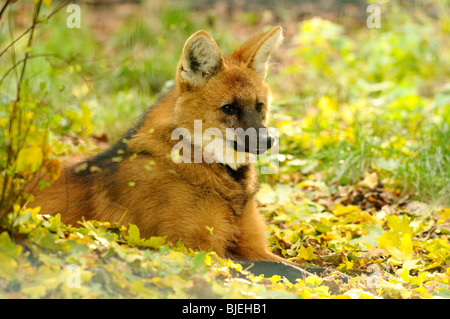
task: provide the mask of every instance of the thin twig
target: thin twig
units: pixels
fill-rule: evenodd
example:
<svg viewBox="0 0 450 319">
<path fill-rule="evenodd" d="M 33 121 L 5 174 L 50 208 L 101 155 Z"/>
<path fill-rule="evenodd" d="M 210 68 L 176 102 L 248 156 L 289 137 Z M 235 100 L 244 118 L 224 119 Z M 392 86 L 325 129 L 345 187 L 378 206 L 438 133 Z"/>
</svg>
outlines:
<svg viewBox="0 0 450 319">
<path fill-rule="evenodd" d="M 9 10 L 8 24 L 8 28 L 11 41 L 14 41 L 15 35 L 14 35 L 13 16 L 12 10 Z M 14 50 L 12 50 L 10 54 L 10 56 L 12 64 L 15 64 L 16 60 L 16 51 Z M 17 69 L 14 69 L 16 77 L 17 80 L 19 78 L 18 74 Z"/>
<path fill-rule="evenodd" d="M 1 19 L 1 18 L 6 9 L 11 2 L 10 0 L 7 0 L 4 6 L 1 8 L 0 13 L 0 21 Z"/>
<path fill-rule="evenodd" d="M 35 28 L 32 27 L 34 26 L 31 26 L 27 29 L 19 36 L 13 41 L 4 49 L 0 52 L 0 57 L 5 53 L 16 43 L 28 33 Z M 50 19 L 52 16 L 58 12 L 68 4 L 72 1 L 71 0 L 67 0 L 64 2 L 60 3 L 60 5 L 51 12 L 46 18 L 46 20 Z M 42 20 L 38 20 L 36 24 L 37 25 L 42 23 L 44 21 Z"/>
<path fill-rule="evenodd" d="M 23 65 L 19 80 L 17 87 L 17 90 L 16 101 L 20 101 L 21 84 L 22 84 L 24 76 L 28 58 L 29 58 L 29 54 L 35 32 L 34 31 L 38 22 L 38 18 L 42 3 L 42 0 L 40 0 L 36 5 L 35 11 L 31 28 L 31 32 L 28 41 L 27 46 L 27 50 L 25 54 Z"/>
<path fill-rule="evenodd" d="M 45 54 L 35 55 L 30 55 L 29 50 L 32 45 L 35 31 L 37 26 L 45 20 L 38 20 L 42 2 L 42 0 L 35 4 L 35 10 L 32 25 L 24 32 L 10 43 L 4 50 L 0 52 L 0 57 L 11 48 L 13 48 L 16 43 L 27 34 L 30 33 L 27 46 L 28 49 L 23 59 L 16 62 L 13 54 L 13 66 L 3 76 L 0 82 L 0 84 L 11 71 L 16 70 L 19 65 L 23 63 L 20 76 L 18 76 L 17 91 L 16 99 L 13 103 L 13 109 L 10 116 L 9 127 L 9 136 L 11 136 L 12 128 L 14 120 L 17 115 L 19 102 L 21 97 L 21 88 L 24 78 L 27 62 L 31 58 L 41 56 L 45 56 Z M 5 170 L 2 192 L 0 202 L 0 218 L 3 217 L 7 210 L 4 207 L 4 201 L 6 197 L 6 193 L 10 183 L 11 177 Z M 16 150 L 12 149 L 14 144 L 11 140 L 8 146 L 7 144 L 7 159 L 5 168 L 11 168 L 11 164 L 14 163 L 21 148 L 20 141 Z M 67 0 L 62 2 L 46 17 L 45 22 L 67 5 L 72 0 Z M 8 4 L 12 3 L 12 0 L 7 0 L 7 2 L 0 11 L 0 19 Z M 18 136 L 20 136 L 21 125 L 21 121 L 18 122 Z M 69 63 L 72 61 L 56 55 L 53 55 Z M 29 128 L 28 126 L 24 136 L 26 137 L 28 133 Z M 11 195 L 12 189 L 9 192 L 9 201 Z M 15 173 L 16 167 L 14 167 L 13 171 Z"/>
<path fill-rule="evenodd" d="M 27 61 L 29 57 L 29 49 L 25 55 L 22 69 L 19 80 L 17 86 L 17 90 L 16 99 L 14 102 L 12 110 L 9 121 L 9 136 L 12 137 L 13 124 L 18 112 L 18 106 L 20 101 L 20 97 L 21 87 L 23 80 L 26 68 Z M 27 48 L 31 48 L 34 36 L 34 31 L 37 24 L 38 18 L 42 3 L 42 0 L 40 0 L 35 6 L 31 31 L 28 41 Z M 14 144 L 12 139 L 7 147 L 7 159 L 5 168 L 9 168 L 17 156 L 19 150 L 13 150 Z M 1 197 L 0 202 L 0 209 L 3 208 L 4 201 L 6 192 L 10 183 L 10 176 L 6 171 L 5 173 Z M 6 209 L 0 212 L 0 219 L 6 211 Z M 18 123 L 18 136 L 20 136 L 20 123 Z M 9 195 L 11 195 L 11 191 L 10 189 Z"/>
</svg>

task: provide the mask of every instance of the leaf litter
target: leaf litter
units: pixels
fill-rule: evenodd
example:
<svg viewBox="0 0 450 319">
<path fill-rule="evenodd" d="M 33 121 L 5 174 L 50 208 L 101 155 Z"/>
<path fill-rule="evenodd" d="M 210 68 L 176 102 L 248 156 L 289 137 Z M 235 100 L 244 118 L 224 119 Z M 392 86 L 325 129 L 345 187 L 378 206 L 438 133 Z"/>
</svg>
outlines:
<svg viewBox="0 0 450 319">
<path fill-rule="evenodd" d="M 281 274 L 272 277 L 256 276 L 236 262 L 221 258 L 211 251 L 196 252 L 185 247 L 181 241 L 175 245 L 168 244 L 163 237 L 141 238 L 137 225 L 122 225 L 105 222 L 83 220 L 74 226 L 62 224 L 60 216 L 40 215 L 38 209 L 15 206 L 14 212 L 4 218 L 0 235 L 0 296 L 6 298 L 317 298 L 448 298 L 450 294 L 449 284 L 450 270 L 450 208 L 434 208 L 424 203 L 414 201 L 391 192 L 372 176 L 367 174 L 358 185 L 329 187 L 317 176 L 298 182 L 272 184 L 262 183 L 258 194 L 259 208 L 268 221 L 269 239 L 274 252 L 304 267 L 321 267 L 329 270 L 325 279 L 312 275 L 290 282 Z M 349 280 L 343 281 L 336 270 L 348 275 Z"/>
</svg>

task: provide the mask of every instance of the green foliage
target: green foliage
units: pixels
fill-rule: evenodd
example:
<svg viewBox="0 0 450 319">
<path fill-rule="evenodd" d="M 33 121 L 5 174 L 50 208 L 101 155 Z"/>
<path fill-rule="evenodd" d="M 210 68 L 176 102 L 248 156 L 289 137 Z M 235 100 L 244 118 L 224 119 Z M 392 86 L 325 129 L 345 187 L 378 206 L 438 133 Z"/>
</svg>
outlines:
<svg viewBox="0 0 450 319">
<path fill-rule="evenodd" d="M 240 265 L 218 257 L 214 252 L 193 252 L 180 244 L 175 247 L 163 245 L 160 239 L 141 240 L 136 226 L 130 226 L 129 230 L 122 226 L 90 221 L 82 221 L 79 228 L 69 227 L 60 222 L 59 215 L 52 217 L 37 214 L 39 209 L 21 209 L 17 207 L 15 214 L 8 215 L 8 219 L 4 223 L 12 229 L 15 240 L 5 231 L 0 233 L 0 297 L 48 298 L 178 298 L 235 298 L 288 296 L 296 293 L 296 289 L 304 286 L 308 296 L 329 296 L 328 291 L 300 280 L 295 289 L 293 285 L 284 286 L 280 284 L 281 278 L 264 279 L 250 275 Z M 236 271 L 247 279 L 235 280 Z M 29 240 L 20 242 L 25 235 Z"/>
<path fill-rule="evenodd" d="M 130 246 L 145 247 L 158 249 L 164 244 L 165 240 L 165 238 L 159 237 L 152 237 L 149 239 L 144 239 L 140 237 L 140 232 L 137 226 L 135 225 L 130 225 L 128 232 L 129 235 L 126 238 L 127 242 Z"/>
<path fill-rule="evenodd" d="M 266 184 L 260 189 L 258 196 L 261 201 L 261 211 L 271 220 L 269 227 L 271 234 L 269 238 L 273 248 L 291 260 L 303 264 L 310 264 L 323 267 L 332 267 L 350 273 L 362 271 L 348 286 L 340 285 L 342 295 L 360 298 L 392 297 L 399 298 L 428 298 L 439 295 L 450 277 L 448 268 L 450 247 L 448 243 L 449 229 L 448 225 L 449 209 L 435 211 L 429 206 L 415 201 L 407 205 L 385 205 L 383 209 L 363 209 L 358 205 L 342 205 L 356 189 L 335 191 L 327 187 L 323 182 L 311 179 L 300 183 L 294 187 L 286 185 L 281 192 L 279 183 L 273 188 Z M 375 194 L 365 185 L 358 195 L 369 199 Z"/>
<path fill-rule="evenodd" d="M 449 205 L 450 165 L 450 152 L 447 144 L 450 102 L 448 80 L 450 73 L 449 64 L 444 62 L 450 51 L 446 43 L 448 32 L 441 28 L 440 20 L 435 20 L 416 12 L 417 16 L 406 14 L 392 3 L 394 10 L 389 12 L 383 11 L 383 29 L 346 30 L 342 25 L 318 18 L 301 22 L 295 46 L 290 51 L 296 62 L 284 68 L 282 75 L 292 79 L 292 85 L 287 85 L 290 95 L 279 102 L 279 111 L 287 110 L 288 114 L 302 119 L 296 122 L 274 119 L 274 126 L 281 126 L 281 140 L 286 142 L 280 149 L 291 161 L 301 159 L 311 165 L 317 162 L 319 170 L 334 180 L 344 184 L 353 183 L 362 177 L 365 172 L 374 170 L 389 180 L 393 187 L 399 186 L 406 192 L 415 193 L 419 199 L 431 200 L 438 204 Z M 291 170 L 287 161 L 286 169 Z"/>
</svg>

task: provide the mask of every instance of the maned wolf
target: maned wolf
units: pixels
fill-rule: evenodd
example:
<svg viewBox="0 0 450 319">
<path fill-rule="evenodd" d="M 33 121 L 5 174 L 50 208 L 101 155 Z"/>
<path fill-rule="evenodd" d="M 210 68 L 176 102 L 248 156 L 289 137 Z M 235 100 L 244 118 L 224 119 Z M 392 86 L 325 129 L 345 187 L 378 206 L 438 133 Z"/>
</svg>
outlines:
<svg viewBox="0 0 450 319">
<path fill-rule="evenodd" d="M 154 105 L 148 109 L 139 122 L 120 140 L 106 151 L 63 169 L 60 178 L 47 189 L 32 191 L 36 199 L 31 205 L 43 207 L 41 212 L 47 214 L 60 214 L 63 222 L 74 225 L 82 218 L 138 225 L 142 237 L 163 236 L 170 242 L 176 242 L 181 238 L 185 245 L 194 249 L 208 250 L 212 247 L 221 256 L 242 260 L 280 261 L 285 259 L 270 253 L 265 235 L 266 228 L 262 216 L 258 213 L 255 198 L 257 187 L 257 176 L 250 157 L 270 149 L 275 141 L 266 128 L 270 99 L 269 87 L 264 83 L 271 53 L 282 40 L 282 27 L 275 27 L 245 43 L 232 54 L 224 56 L 211 36 L 203 30 L 194 33 L 185 43 L 177 69 L 174 87 Z M 226 129 L 245 131 L 245 136 L 236 132 L 231 139 Z M 209 129 L 214 129 L 215 140 L 206 144 L 213 137 L 205 132 Z M 200 131 L 195 132 L 195 124 L 201 124 Z M 243 154 L 245 159 L 238 162 L 238 157 Z M 181 141 L 179 132 L 189 133 L 184 135 Z"/>
</svg>

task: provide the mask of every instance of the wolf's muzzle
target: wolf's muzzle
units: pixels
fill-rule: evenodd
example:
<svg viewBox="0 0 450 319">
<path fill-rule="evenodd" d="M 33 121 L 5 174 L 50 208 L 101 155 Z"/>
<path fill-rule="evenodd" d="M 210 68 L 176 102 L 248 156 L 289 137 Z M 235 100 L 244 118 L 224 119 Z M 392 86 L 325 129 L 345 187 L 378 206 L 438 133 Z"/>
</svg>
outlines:
<svg viewBox="0 0 450 319">
<path fill-rule="evenodd" d="M 268 150 L 275 144 L 275 138 L 268 132 L 267 128 L 263 128 L 265 129 L 260 129 L 259 133 L 252 134 L 248 134 L 248 132 L 242 136 L 237 135 L 239 141 L 233 141 L 233 146 L 236 152 L 244 152 L 253 154 L 257 155 L 265 153 Z"/>
</svg>

